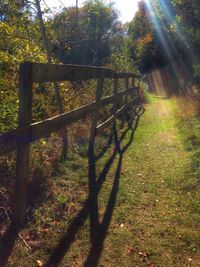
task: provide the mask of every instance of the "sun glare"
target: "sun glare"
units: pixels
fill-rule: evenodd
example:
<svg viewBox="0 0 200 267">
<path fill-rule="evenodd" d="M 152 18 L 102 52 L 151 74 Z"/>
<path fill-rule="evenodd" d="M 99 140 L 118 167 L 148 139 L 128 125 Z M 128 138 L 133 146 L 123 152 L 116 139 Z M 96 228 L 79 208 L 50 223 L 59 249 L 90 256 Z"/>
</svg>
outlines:
<svg viewBox="0 0 200 267">
<path fill-rule="evenodd" d="M 165 54 L 170 64 L 172 70 L 175 76 L 180 82 L 186 78 L 190 81 L 191 75 L 187 67 L 183 61 L 173 39 L 172 38 L 170 33 L 168 29 L 171 24 L 172 30 L 180 41 L 182 46 L 184 46 L 185 50 L 186 50 L 189 57 L 188 60 L 194 64 L 194 63 L 198 62 L 198 58 L 196 54 L 192 50 L 190 43 L 186 39 L 184 35 L 179 28 L 178 25 L 174 25 L 173 21 L 173 17 L 171 12 L 165 2 L 166 1 L 160 0 L 159 2 L 160 8 L 160 12 L 164 13 L 165 21 L 160 15 L 159 18 L 156 14 L 156 9 L 155 2 L 151 0 L 145 0 L 149 15 L 155 30 L 158 38 L 163 48 Z M 161 83 L 160 75 L 154 73 L 153 76 L 154 84 L 157 85 L 156 88 L 164 88 Z M 182 90 L 187 90 L 187 88 L 182 88 Z"/>
</svg>

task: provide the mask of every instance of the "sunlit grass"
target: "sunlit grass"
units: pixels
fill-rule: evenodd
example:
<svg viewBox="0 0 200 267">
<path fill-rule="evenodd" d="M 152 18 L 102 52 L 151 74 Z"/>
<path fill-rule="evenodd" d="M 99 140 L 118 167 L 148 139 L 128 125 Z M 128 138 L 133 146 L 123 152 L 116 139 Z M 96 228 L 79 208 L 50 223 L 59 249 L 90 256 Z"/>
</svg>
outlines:
<svg viewBox="0 0 200 267">
<path fill-rule="evenodd" d="M 106 236 L 99 266 L 113 267 L 152 266 L 175 267 L 198 266 L 200 258 L 200 236 L 199 232 L 200 218 L 200 209 L 199 162 L 198 157 L 194 160 L 195 153 L 199 151 L 198 141 L 200 137 L 200 121 L 198 117 L 198 107 L 188 99 L 177 97 L 168 98 L 150 94 L 151 103 L 146 105 L 146 111 L 141 120 L 133 142 L 124 156 L 117 197 L 111 223 Z M 10 266 L 14 266 L 17 260 L 20 267 L 35 266 L 37 260 L 45 261 L 59 242 L 60 238 L 66 233 L 70 223 L 81 207 L 87 197 L 87 159 L 81 149 L 81 155 L 70 154 L 67 162 L 59 165 L 50 181 L 51 186 L 45 201 L 35 209 L 33 220 L 22 234 L 31 247 L 31 251 L 19 240 L 10 259 Z M 88 218 L 76 234 L 75 239 L 60 266 L 81 267 L 87 257 L 90 247 L 89 224 Z M 98 198 L 100 219 L 102 219 L 109 197 L 117 162 L 117 158 L 107 176 Z M 98 162 L 98 172 L 102 169 L 112 150 Z"/>
</svg>

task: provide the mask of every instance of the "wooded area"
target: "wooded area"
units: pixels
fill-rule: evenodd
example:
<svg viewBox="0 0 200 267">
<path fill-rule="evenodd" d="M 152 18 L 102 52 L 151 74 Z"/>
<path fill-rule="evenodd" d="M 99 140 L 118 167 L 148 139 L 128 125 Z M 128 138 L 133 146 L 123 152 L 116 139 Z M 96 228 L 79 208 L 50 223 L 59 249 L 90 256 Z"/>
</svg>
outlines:
<svg viewBox="0 0 200 267">
<path fill-rule="evenodd" d="M 5 0 L 0 3 L 0 33 L 2 37 L 0 42 L 1 74 L 1 102 L 0 106 L 1 116 L 0 128 L 1 132 L 14 128 L 17 124 L 17 111 L 18 107 L 16 90 L 18 82 L 18 65 L 24 61 L 58 63 L 106 66 L 118 71 L 129 71 L 139 74 L 139 69 L 143 73 L 148 72 L 154 68 L 168 66 L 168 70 L 174 81 L 174 91 L 177 92 L 181 78 L 185 80 L 185 90 L 199 82 L 199 35 L 199 5 L 197 0 L 191 1 L 157 1 L 140 1 L 139 9 L 132 21 L 128 24 L 123 25 L 118 18 L 118 13 L 113 4 L 105 4 L 100 1 L 88 1 L 82 8 L 68 7 L 53 13 L 46 5 L 42 14 L 39 0 L 34 3 L 27 1 L 9 1 Z M 63 97 L 64 89 L 54 87 L 56 105 L 61 112 L 63 108 L 59 99 Z M 46 94 L 38 89 L 38 102 L 36 106 L 43 109 L 43 102 L 39 99 Z M 56 108 L 51 102 L 52 109 Z"/>
</svg>

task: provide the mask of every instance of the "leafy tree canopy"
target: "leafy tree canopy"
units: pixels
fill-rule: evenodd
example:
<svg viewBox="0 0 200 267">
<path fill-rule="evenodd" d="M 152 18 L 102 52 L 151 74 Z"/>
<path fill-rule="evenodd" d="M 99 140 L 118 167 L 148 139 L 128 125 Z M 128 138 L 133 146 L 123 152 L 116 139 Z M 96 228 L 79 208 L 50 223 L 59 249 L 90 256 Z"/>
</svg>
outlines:
<svg viewBox="0 0 200 267">
<path fill-rule="evenodd" d="M 77 9 L 74 7 L 66 8 L 59 14 L 56 17 L 52 22 L 55 30 L 56 39 L 58 42 L 54 45 L 53 50 L 56 56 L 61 61 L 65 63 L 71 63 L 91 65 L 102 65 L 107 62 L 112 52 L 121 47 L 123 36 L 123 28 L 118 18 L 118 14 L 113 5 L 114 4 L 106 4 L 99 0 L 93 0 L 91 1 L 87 1 L 82 8 Z"/>
</svg>

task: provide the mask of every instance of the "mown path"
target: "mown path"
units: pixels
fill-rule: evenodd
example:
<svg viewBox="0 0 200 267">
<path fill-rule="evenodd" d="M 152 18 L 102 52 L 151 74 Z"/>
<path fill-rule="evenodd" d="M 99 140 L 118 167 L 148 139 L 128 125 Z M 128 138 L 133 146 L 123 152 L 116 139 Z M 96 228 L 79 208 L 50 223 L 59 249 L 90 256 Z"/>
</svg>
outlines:
<svg viewBox="0 0 200 267">
<path fill-rule="evenodd" d="M 146 105 L 146 111 L 142 117 L 133 142 L 126 153 L 123 158 L 123 165 L 120 182 L 120 186 L 112 223 L 107 237 L 105 241 L 105 246 L 101 261 L 102 266 L 180 266 L 200 266 L 200 234 L 199 230 L 200 222 L 200 216 L 191 210 L 191 202 L 193 198 L 189 189 L 189 177 L 187 177 L 187 171 L 190 161 L 190 153 L 185 150 L 177 124 L 175 112 L 176 104 L 174 100 L 166 99 L 159 97 L 154 97 L 151 104 Z"/>
<path fill-rule="evenodd" d="M 89 216 L 87 206 L 82 208 L 87 197 L 87 158 L 76 157 L 63 163 L 57 170 L 56 174 L 51 180 L 51 197 L 45 198 L 41 205 L 35 211 L 34 220 L 22 233 L 31 249 L 27 249 L 22 242 L 18 241 L 11 257 L 9 266 L 14 267 L 36 266 L 36 259 L 44 263 L 52 259 L 55 264 L 50 266 L 77 267 L 93 267 L 97 266 L 106 267 L 149 267 L 158 266 L 169 267 L 200 266 L 200 189 L 198 175 L 194 174 L 191 167 L 192 151 L 188 149 L 184 143 L 183 132 L 178 121 L 177 104 L 176 99 L 167 99 L 157 96 L 153 96 L 150 103 L 145 106 L 146 110 L 140 119 L 139 126 L 135 133 L 133 141 L 120 160 L 117 155 L 113 164 L 107 171 L 106 179 L 102 178 L 102 187 L 98 195 L 98 209 L 101 226 L 99 238 L 95 233 L 91 239 Z M 98 173 L 105 168 L 105 164 L 110 156 L 108 152 L 97 164 Z M 130 140 L 128 135 L 124 143 Z M 109 151 L 112 155 L 113 148 Z"/>
</svg>

